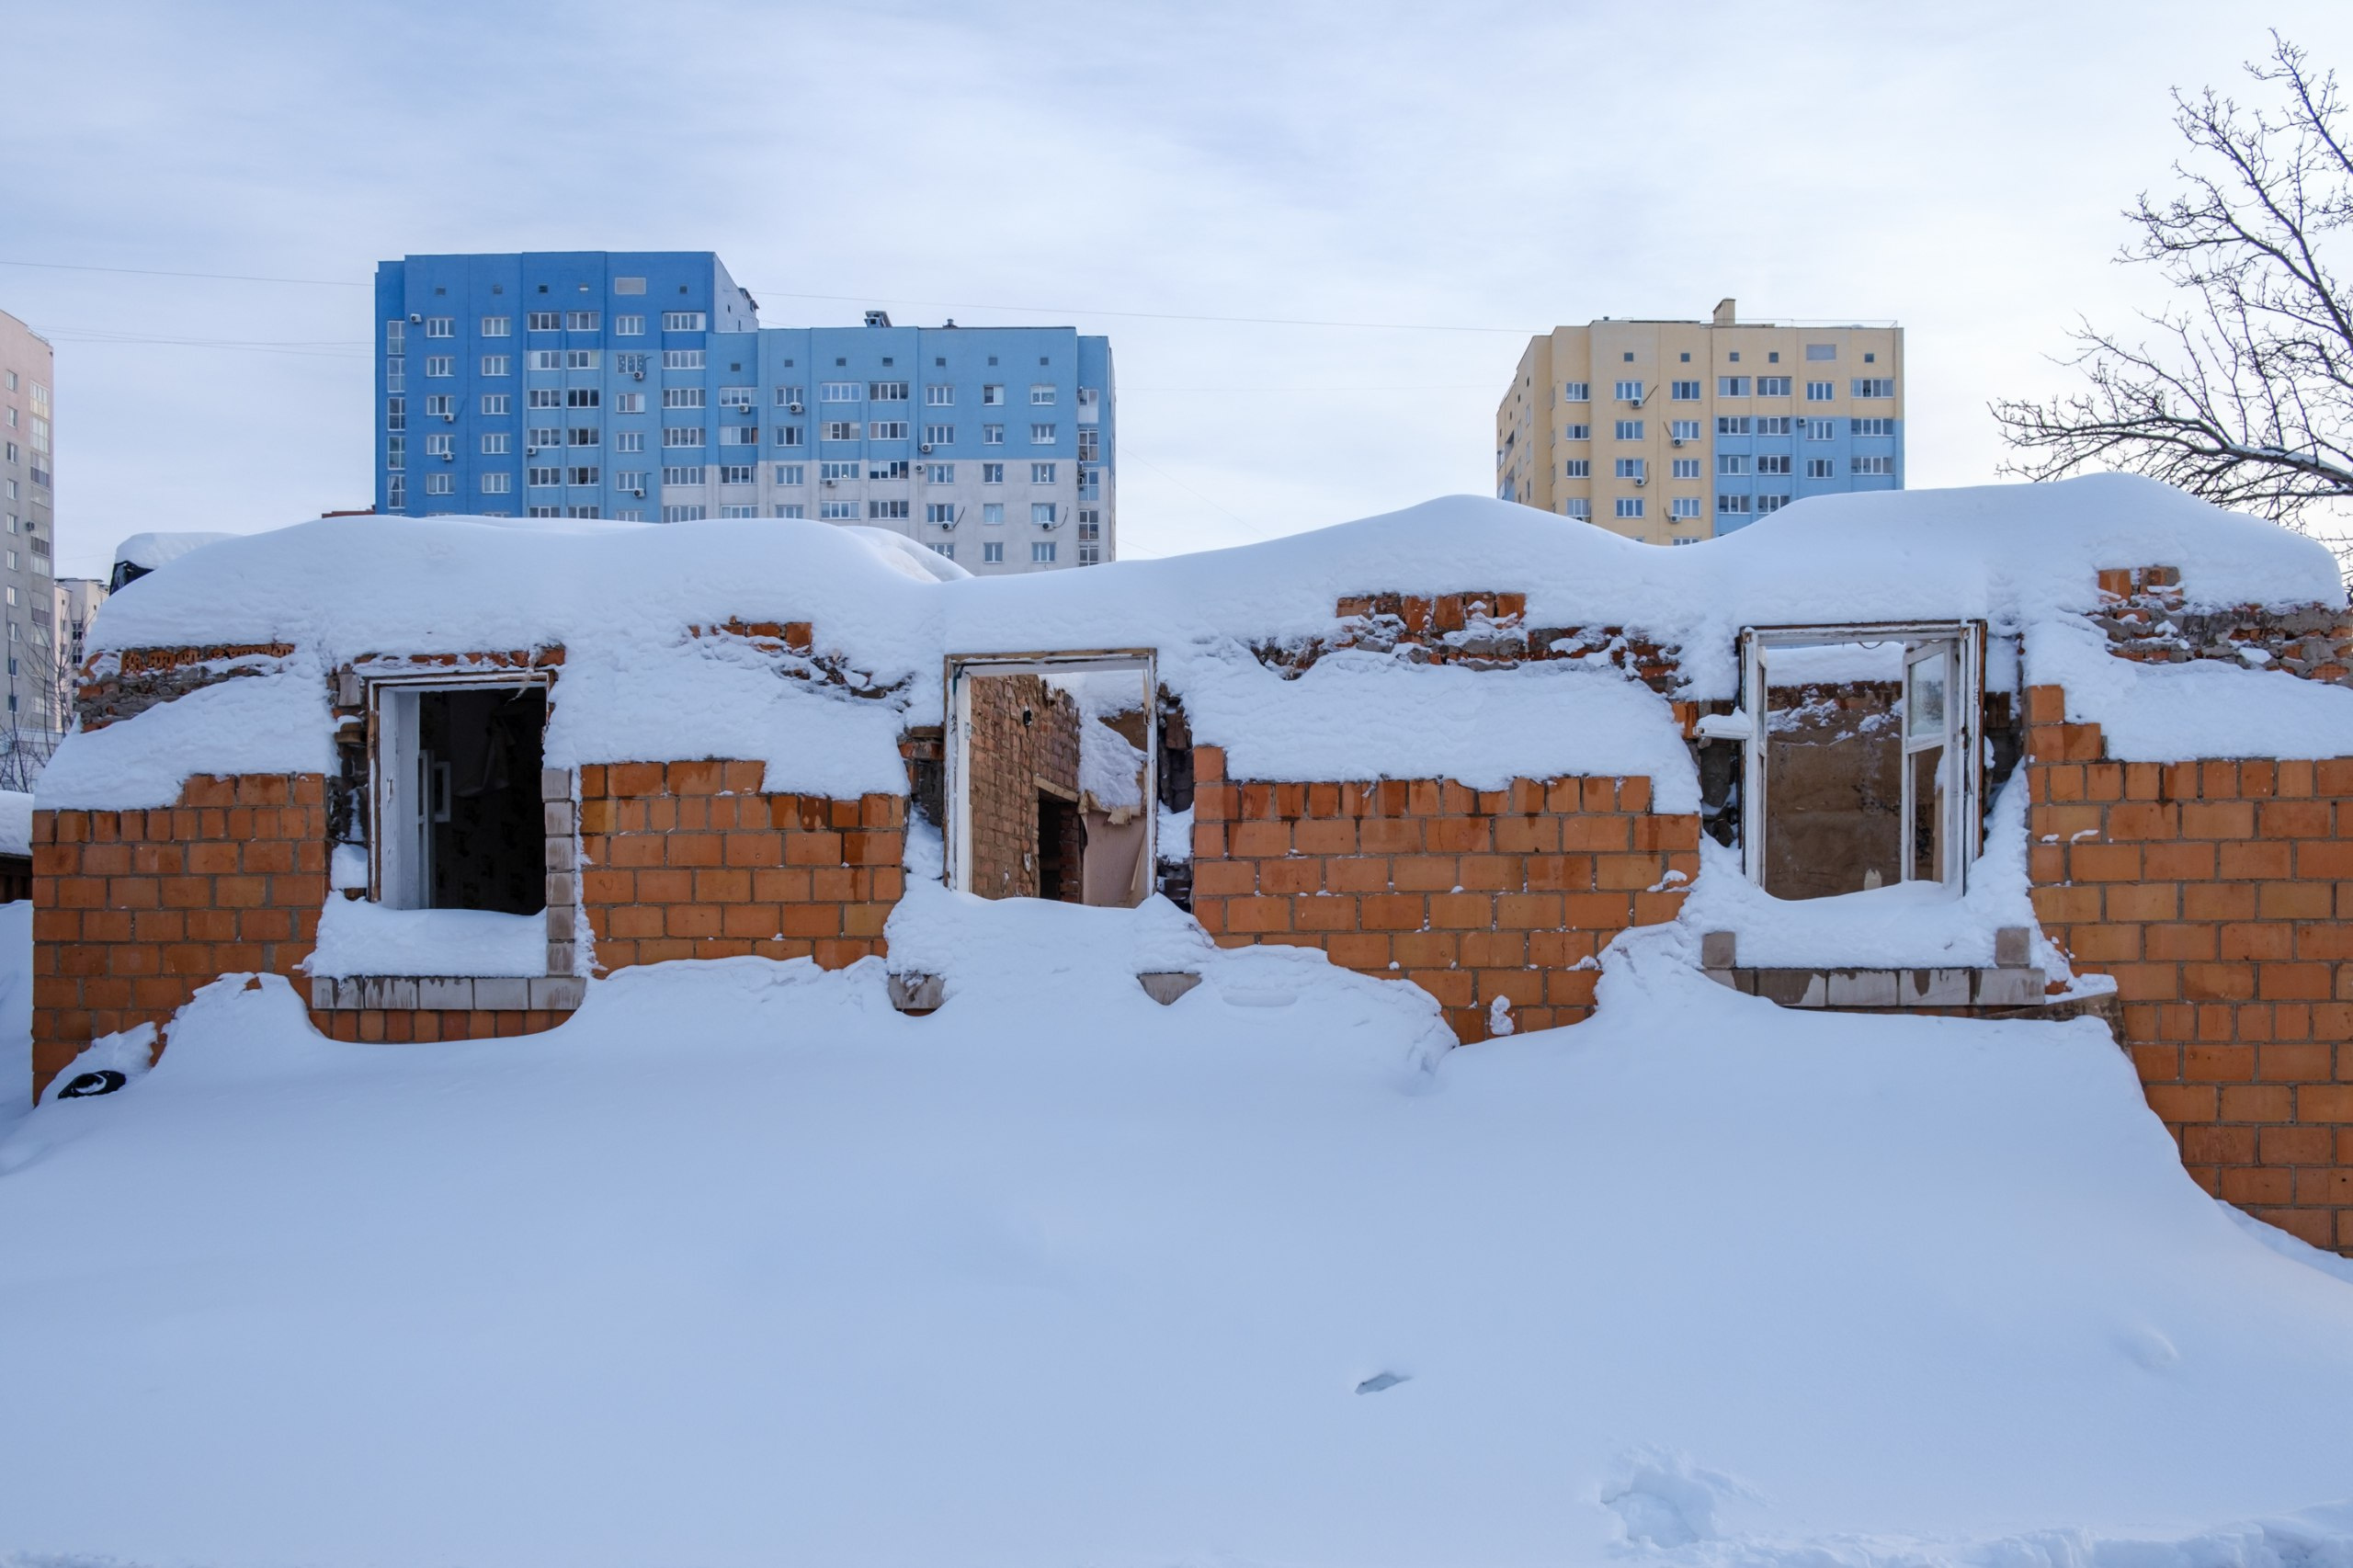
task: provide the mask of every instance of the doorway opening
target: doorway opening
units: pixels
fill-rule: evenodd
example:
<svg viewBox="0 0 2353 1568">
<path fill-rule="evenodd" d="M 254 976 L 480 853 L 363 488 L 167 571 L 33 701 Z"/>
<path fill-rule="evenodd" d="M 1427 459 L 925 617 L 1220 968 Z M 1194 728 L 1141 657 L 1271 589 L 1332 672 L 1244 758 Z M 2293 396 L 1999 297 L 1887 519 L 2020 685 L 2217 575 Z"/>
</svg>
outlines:
<svg viewBox="0 0 2353 1568">
<path fill-rule="evenodd" d="M 540 684 L 381 683 L 370 687 L 376 740 L 372 784 L 372 870 L 376 902 L 400 909 L 459 909 L 535 915 L 545 908 L 546 860 L 540 774 L 548 703 Z"/>
</svg>

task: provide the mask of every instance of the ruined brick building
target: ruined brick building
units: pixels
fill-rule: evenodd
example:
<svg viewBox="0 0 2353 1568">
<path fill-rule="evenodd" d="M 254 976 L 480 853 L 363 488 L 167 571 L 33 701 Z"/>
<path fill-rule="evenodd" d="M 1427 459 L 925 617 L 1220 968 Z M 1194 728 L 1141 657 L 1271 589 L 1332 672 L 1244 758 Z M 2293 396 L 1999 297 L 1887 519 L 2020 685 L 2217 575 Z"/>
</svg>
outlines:
<svg viewBox="0 0 2353 1568">
<path fill-rule="evenodd" d="M 76 733 L 44 778 L 35 823 L 36 1095 L 98 1039 L 168 1020 L 197 986 L 225 973 L 269 971 L 307 984 L 317 1028 L 339 1039 L 396 1042 L 528 1032 L 560 1024 L 599 976 L 633 964 L 749 955 L 843 967 L 871 958 L 902 1006 L 953 1007 L 934 977 L 892 968 L 888 926 L 919 862 L 961 893 L 1127 906 L 1167 897 L 1220 945 L 1288 943 L 1429 992 L 1463 1041 L 1586 1017 L 1609 943 L 1633 926 L 1688 926 L 1694 961 L 1725 983 L 1782 1006 L 2106 1019 L 2201 1184 L 2318 1244 L 2353 1249 L 2353 711 L 2345 595 L 2325 549 L 2142 481 L 2108 477 L 2047 486 L 1824 498 L 1711 545 L 1669 553 L 1469 498 L 1253 548 L 1032 581 L 981 582 L 889 538 L 785 522 L 677 528 L 370 518 L 332 519 L 216 546 L 126 589 L 96 623 Z"/>
</svg>

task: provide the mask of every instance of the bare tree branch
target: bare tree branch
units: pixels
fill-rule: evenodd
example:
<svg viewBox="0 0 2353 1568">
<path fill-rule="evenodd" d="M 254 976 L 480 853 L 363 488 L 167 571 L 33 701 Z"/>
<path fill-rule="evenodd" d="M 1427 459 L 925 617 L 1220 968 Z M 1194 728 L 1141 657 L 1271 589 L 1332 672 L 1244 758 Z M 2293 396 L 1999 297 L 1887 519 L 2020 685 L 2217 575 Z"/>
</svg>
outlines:
<svg viewBox="0 0 2353 1568">
<path fill-rule="evenodd" d="M 2016 455 L 2004 470 L 2039 481 L 2097 467 L 2143 473 L 2215 501 L 2302 528 L 2316 505 L 2353 498 L 2353 304 L 2328 260 L 2339 233 L 2353 222 L 2353 165 L 2335 72 L 2316 73 L 2303 51 L 2274 32 L 2269 57 L 2246 66 L 2250 77 L 2280 103 L 2250 108 L 2211 89 L 2174 95 L 2177 128 L 2193 151 L 2172 169 L 2179 188 L 2162 201 L 2143 193 L 2124 213 L 2138 232 L 2118 260 L 2155 267 L 2184 298 L 2130 337 L 2084 323 L 2071 335 L 2086 389 L 2045 402 L 1998 400 L 1991 407 Z"/>
</svg>

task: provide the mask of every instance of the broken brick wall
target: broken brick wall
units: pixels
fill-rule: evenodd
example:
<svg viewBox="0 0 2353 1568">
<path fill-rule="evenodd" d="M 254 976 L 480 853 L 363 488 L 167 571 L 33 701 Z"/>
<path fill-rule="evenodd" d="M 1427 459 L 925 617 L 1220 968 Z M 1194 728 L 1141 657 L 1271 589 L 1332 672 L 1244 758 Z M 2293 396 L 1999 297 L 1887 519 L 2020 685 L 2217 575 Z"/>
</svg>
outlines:
<svg viewBox="0 0 2353 1568">
<path fill-rule="evenodd" d="M 968 676 L 969 713 L 965 781 L 971 854 L 969 890 L 985 898 L 1034 897 L 1040 892 L 1040 795 L 1041 788 L 1060 800 L 1076 802 L 1079 768 L 1078 713 L 1073 699 L 1034 674 L 997 675 L 975 673 Z M 1058 844 L 1063 865 L 1075 869 L 1079 859 L 1075 841 Z M 1076 812 L 1062 812 L 1064 840 L 1077 833 Z"/>
<path fill-rule="evenodd" d="M 1193 913 L 1221 947 L 1279 943 L 1320 947 L 1336 962 L 1375 977 L 1410 979 L 1436 996 L 1462 1041 L 1487 1039 L 1493 1003 L 1507 997 L 1518 1028 L 1574 1023 L 1591 1012 L 1599 949 L 1628 926 L 1672 921 L 1699 867 L 1697 814 L 1654 812 L 1649 778 L 1579 778 L 1515 780 L 1507 790 L 1483 792 L 1440 779 L 1281 783 L 1227 779 L 1222 747 L 1195 747 Z"/>
</svg>

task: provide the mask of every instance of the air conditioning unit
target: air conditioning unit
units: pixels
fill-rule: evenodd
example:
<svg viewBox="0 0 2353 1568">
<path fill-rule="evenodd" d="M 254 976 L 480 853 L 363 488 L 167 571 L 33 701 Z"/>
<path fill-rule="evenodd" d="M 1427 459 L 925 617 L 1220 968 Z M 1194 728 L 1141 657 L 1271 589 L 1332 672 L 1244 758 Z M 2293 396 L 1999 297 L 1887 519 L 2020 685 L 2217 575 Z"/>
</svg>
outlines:
<svg viewBox="0 0 2353 1568">
<path fill-rule="evenodd" d="M 925 443 L 918 446 L 919 454 L 927 455 L 933 451 L 932 444 Z"/>
<path fill-rule="evenodd" d="M 421 313 L 412 313 L 408 318 L 411 324 L 422 324 L 424 318 Z"/>
<path fill-rule="evenodd" d="M 1679 449 L 1685 445 L 1686 437 L 1677 437 L 1672 438 L 1672 447 Z"/>
<path fill-rule="evenodd" d="M 446 451 L 439 454 L 443 462 L 454 462 L 454 453 Z"/>
<path fill-rule="evenodd" d="M 1646 485 L 1647 480 L 1646 475 L 1635 476 L 1634 483 L 1638 488 Z"/>
<path fill-rule="evenodd" d="M 823 487 L 831 488 L 837 486 L 837 483 L 836 479 L 827 478 L 822 481 Z"/>
<path fill-rule="evenodd" d="M 796 402 L 788 405 L 788 413 L 796 415 L 804 413 L 803 404 Z"/>
<path fill-rule="evenodd" d="M 442 416 L 447 423 L 454 423 L 456 416 L 454 412 L 447 412 Z"/>
</svg>

